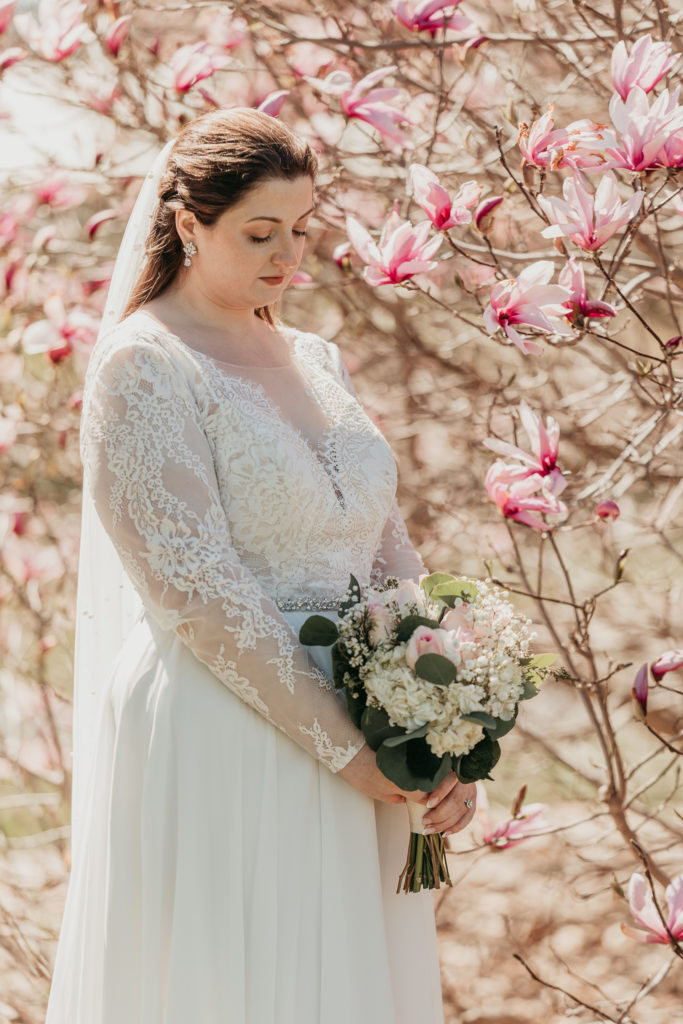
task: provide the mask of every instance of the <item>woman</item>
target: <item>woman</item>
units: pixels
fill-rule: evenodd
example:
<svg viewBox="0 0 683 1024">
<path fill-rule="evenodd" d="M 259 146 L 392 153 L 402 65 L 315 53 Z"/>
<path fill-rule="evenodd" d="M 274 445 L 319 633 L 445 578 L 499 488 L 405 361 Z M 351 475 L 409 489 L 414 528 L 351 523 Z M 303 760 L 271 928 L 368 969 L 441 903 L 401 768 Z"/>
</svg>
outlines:
<svg viewBox="0 0 683 1024">
<path fill-rule="evenodd" d="M 277 322 L 272 309 L 301 261 L 307 221 L 314 209 L 315 156 L 309 146 L 269 115 L 238 109 L 211 113 L 188 125 L 162 154 L 141 193 L 119 254 L 101 335 L 88 368 L 83 408 L 84 520 L 80 565 L 75 707 L 73 866 L 48 1011 L 47 1024 L 394 1024 L 442 1021 L 431 894 L 394 895 L 407 844 L 406 795 L 385 779 L 331 684 L 327 650 L 308 651 L 297 644 L 298 627 L 313 609 L 333 616 L 352 571 L 363 585 L 386 575 L 416 578 L 425 569 L 409 542 L 395 502 L 396 468 L 387 444 L 357 402 L 335 345 Z M 450 775 L 430 797 L 433 827 L 454 832 L 471 820 L 473 792 Z"/>
</svg>

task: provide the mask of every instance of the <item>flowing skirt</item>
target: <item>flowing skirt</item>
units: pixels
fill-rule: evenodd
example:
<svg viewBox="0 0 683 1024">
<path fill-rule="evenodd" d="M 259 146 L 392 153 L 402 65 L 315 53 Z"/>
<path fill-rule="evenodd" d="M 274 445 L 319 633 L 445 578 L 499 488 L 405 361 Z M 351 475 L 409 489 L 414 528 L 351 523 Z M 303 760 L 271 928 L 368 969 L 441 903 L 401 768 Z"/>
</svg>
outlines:
<svg viewBox="0 0 683 1024">
<path fill-rule="evenodd" d="M 405 807 L 375 802 L 334 775 L 224 687 L 173 633 L 163 632 L 144 616 L 130 635 L 110 679 L 100 727 L 96 773 L 90 778 L 89 808 L 69 883 L 46 1024 L 415 1024 L 443 1024 L 432 894 L 394 894 L 409 840 Z M 308 613 L 290 613 L 287 617 L 295 630 Z M 318 649 L 314 655 L 323 668 L 329 652 Z"/>
</svg>

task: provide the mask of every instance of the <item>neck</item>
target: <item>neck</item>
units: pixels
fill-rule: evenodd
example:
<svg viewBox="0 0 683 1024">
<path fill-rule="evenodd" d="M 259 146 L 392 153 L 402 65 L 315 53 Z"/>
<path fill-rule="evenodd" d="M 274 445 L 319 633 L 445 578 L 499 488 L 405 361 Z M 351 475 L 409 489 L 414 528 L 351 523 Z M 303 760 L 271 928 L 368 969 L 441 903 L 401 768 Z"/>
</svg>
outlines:
<svg viewBox="0 0 683 1024">
<path fill-rule="evenodd" d="M 208 330 L 219 332 L 223 334 L 247 337 L 257 334 L 274 333 L 272 328 L 268 323 L 257 316 L 254 308 L 248 307 L 238 308 L 225 306 L 215 302 L 198 289 L 188 277 L 167 289 L 163 296 L 165 303 L 181 318 L 194 321 L 197 325 Z"/>
</svg>

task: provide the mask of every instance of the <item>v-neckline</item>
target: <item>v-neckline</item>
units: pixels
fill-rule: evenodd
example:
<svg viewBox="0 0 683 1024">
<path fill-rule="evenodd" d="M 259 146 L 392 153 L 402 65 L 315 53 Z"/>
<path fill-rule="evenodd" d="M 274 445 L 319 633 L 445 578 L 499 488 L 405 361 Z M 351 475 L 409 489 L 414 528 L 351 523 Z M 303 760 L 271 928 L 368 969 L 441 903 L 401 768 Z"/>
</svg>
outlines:
<svg viewBox="0 0 683 1024">
<path fill-rule="evenodd" d="M 192 356 L 216 368 L 222 375 L 243 381 L 258 394 L 265 403 L 273 419 L 283 426 L 306 452 L 324 476 L 331 488 L 342 512 L 346 512 L 346 504 L 343 493 L 334 475 L 332 465 L 326 456 L 334 433 L 339 423 L 331 423 L 318 397 L 315 387 L 301 361 L 297 349 L 299 330 L 288 326 L 283 329 L 293 335 L 290 347 L 290 363 L 275 367 L 265 367 L 243 366 L 219 360 L 194 348 L 143 310 L 138 310 L 160 334 L 169 338 Z M 284 417 L 280 409 L 261 383 L 249 374 L 253 370 L 276 371 L 284 369 L 297 372 L 302 382 L 304 391 L 313 401 L 327 425 L 314 445 L 299 428 L 289 419 Z"/>
</svg>

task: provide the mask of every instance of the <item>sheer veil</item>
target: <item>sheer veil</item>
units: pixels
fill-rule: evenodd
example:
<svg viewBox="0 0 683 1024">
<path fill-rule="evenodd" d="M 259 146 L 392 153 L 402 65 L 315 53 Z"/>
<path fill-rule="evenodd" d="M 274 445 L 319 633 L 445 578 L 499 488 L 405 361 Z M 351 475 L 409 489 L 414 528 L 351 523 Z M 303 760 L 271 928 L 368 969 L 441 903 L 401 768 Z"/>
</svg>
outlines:
<svg viewBox="0 0 683 1024">
<path fill-rule="evenodd" d="M 127 635 L 139 616 L 142 605 L 96 512 L 86 473 L 83 483 L 82 517 L 77 596 L 74 672 L 72 815 L 72 852 L 75 859 L 79 854 L 82 841 L 89 783 L 93 779 L 98 728 L 105 682 L 109 676 Z M 87 416 L 88 380 L 99 360 L 100 341 L 122 318 L 134 286 L 144 266 L 146 240 L 158 199 L 158 187 L 174 140 L 170 140 L 159 153 L 144 181 L 125 231 L 117 257 L 98 337 L 90 362 L 84 392 L 83 415 Z"/>
</svg>

